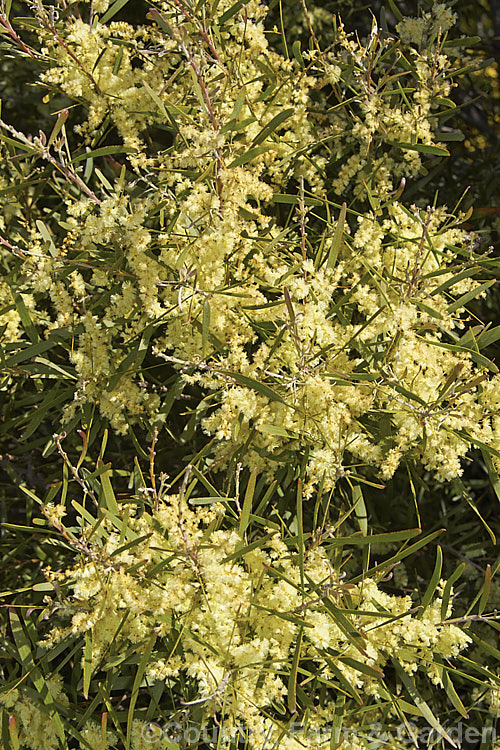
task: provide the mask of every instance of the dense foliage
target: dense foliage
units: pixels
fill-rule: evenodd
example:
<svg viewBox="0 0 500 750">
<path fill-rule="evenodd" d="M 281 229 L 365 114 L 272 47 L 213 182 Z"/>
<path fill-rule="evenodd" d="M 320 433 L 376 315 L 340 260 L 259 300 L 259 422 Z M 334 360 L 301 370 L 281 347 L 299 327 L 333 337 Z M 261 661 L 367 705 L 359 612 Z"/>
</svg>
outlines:
<svg viewBox="0 0 500 750">
<path fill-rule="evenodd" d="M 500 706 L 497 661 L 496 521 L 500 482 L 500 375 L 493 358 L 500 331 L 492 317 L 498 262 L 483 222 L 494 215 L 479 176 L 469 192 L 472 150 L 486 149 L 493 164 L 498 111 L 491 107 L 491 130 L 482 132 L 462 114 L 471 87 L 497 75 L 479 37 L 459 34 L 455 9 L 440 2 L 401 12 L 392 1 L 353 32 L 325 5 L 246 2 L 161 0 L 151 6 L 124 1 L 49 2 L 3 2 L 0 23 L 3 38 L 0 191 L 1 454 L 5 470 L 2 550 L 8 615 L 3 621 L 2 747 L 13 748 L 278 747 L 404 748 L 413 737 L 418 746 L 492 746 Z"/>
</svg>

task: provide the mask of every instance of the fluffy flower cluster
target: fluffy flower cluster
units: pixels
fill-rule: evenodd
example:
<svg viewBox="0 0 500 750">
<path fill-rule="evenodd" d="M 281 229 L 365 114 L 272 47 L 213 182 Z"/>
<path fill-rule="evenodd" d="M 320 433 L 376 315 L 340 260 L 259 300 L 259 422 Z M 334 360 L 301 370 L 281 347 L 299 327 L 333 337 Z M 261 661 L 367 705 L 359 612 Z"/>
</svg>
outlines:
<svg viewBox="0 0 500 750">
<path fill-rule="evenodd" d="M 34 750 L 55 750 L 60 746 L 61 734 L 60 727 L 55 724 L 50 714 L 50 710 L 45 707 L 39 707 L 34 701 L 30 699 L 29 692 L 22 688 L 15 688 L 4 693 L 0 692 L 0 705 L 8 711 L 11 717 L 11 731 L 15 732 L 20 746 L 30 748 Z M 51 702 L 57 702 L 64 707 L 68 704 L 68 699 L 63 690 L 62 678 L 55 672 L 46 681 L 45 686 Z"/>
<path fill-rule="evenodd" d="M 421 47 L 429 42 L 433 37 L 435 38 L 439 35 L 443 35 L 452 27 L 456 20 L 456 14 L 451 11 L 444 3 L 435 3 L 431 12 L 424 13 L 417 18 L 405 18 L 397 24 L 396 29 L 403 42 Z"/>
<path fill-rule="evenodd" d="M 260 747 L 267 737 L 277 741 L 280 731 L 271 714 L 282 711 L 290 699 L 289 668 L 298 647 L 299 670 L 316 671 L 329 695 L 311 715 L 312 726 L 317 732 L 327 727 L 334 713 L 335 691 L 350 686 L 352 691 L 376 698 L 384 697 L 383 668 L 392 656 L 411 675 L 421 668 L 436 685 L 441 685 L 441 658 L 450 659 L 463 650 L 470 640 L 461 629 L 442 620 L 440 597 L 435 599 L 419 618 L 411 598 L 385 594 L 372 577 L 351 585 L 339 578 L 324 547 L 311 543 L 300 562 L 294 544 L 269 527 L 259 546 L 249 545 L 237 532 L 219 529 L 224 513 L 222 505 L 192 508 L 178 495 L 166 497 L 155 512 L 135 515 L 129 505 L 126 516 L 109 517 L 94 534 L 91 558 L 63 573 L 47 573 L 55 585 L 73 590 L 60 612 L 71 624 L 52 631 L 45 644 L 47 648 L 70 634 L 79 637 L 91 632 L 91 670 L 95 673 L 128 652 L 128 645 L 146 643 L 154 634 L 155 644 L 145 672 L 150 685 L 158 681 L 185 696 L 185 705 L 189 707 L 192 694 L 203 708 L 201 722 L 204 726 L 214 716 L 228 731 L 246 725 L 253 747 Z M 302 745 L 292 737 L 281 740 L 292 750 Z"/>
</svg>

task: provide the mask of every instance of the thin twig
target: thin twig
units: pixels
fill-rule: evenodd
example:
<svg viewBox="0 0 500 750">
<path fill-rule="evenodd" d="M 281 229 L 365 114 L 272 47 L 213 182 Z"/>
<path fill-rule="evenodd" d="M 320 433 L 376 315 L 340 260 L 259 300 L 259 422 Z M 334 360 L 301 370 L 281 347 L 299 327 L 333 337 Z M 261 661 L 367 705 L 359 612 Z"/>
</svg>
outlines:
<svg viewBox="0 0 500 750">
<path fill-rule="evenodd" d="M 66 163 L 62 159 L 58 160 L 50 153 L 50 149 L 47 145 L 46 135 L 41 130 L 35 138 L 28 137 L 7 123 L 0 119 L 0 126 L 16 137 L 22 143 L 29 146 L 41 158 L 49 162 L 59 170 L 64 176 L 75 184 L 89 197 L 100 206 L 102 202 L 96 195 Z"/>
<path fill-rule="evenodd" d="M 149 453 L 149 469 L 151 485 L 154 501 L 154 509 L 157 513 L 159 503 L 159 499 L 156 487 L 156 483 L 154 467 L 154 462 L 156 454 L 155 449 L 156 444 L 158 440 L 158 428 L 155 426 L 152 440 Z"/>
<path fill-rule="evenodd" d="M 78 66 L 89 80 L 96 93 L 102 95 L 103 93 L 93 75 L 85 67 L 77 55 L 73 52 L 69 46 L 59 34 L 54 24 L 50 19 L 47 13 L 40 2 L 37 2 L 38 18 L 42 24 L 53 36 L 55 40 L 59 43 Z"/>
<path fill-rule="evenodd" d="M 174 0 L 174 2 L 187 19 L 197 26 L 197 30 L 200 35 L 204 39 L 212 54 L 215 60 L 222 66 L 222 62 L 214 45 L 207 32 L 206 28 L 204 24 L 197 25 L 197 19 L 192 15 L 188 9 L 181 0 Z"/>
<path fill-rule="evenodd" d="M 74 478 L 84 491 L 84 494 L 89 496 L 96 506 L 98 506 L 98 501 L 95 495 L 84 480 L 79 475 L 78 471 L 71 462 L 67 454 L 62 447 L 60 442 L 66 438 L 66 433 L 64 432 L 61 434 L 54 434 L 53 438 L 59 453 L 70 470 Z"/>
<path fill-rule="evenodd" d="M 406 293 L 406 298 L 409 299 L 416 283 L 422 267 L 422 258 L 426 237 L 427 239 L 427 231 L 431 221 L 433 212 L 431 207 L 427 206 L 426 218 L 424 222 L 422 222 L 422 235 L 417 252 L 417 256 L 410 281 L 409 281 Z"/>
</svg>

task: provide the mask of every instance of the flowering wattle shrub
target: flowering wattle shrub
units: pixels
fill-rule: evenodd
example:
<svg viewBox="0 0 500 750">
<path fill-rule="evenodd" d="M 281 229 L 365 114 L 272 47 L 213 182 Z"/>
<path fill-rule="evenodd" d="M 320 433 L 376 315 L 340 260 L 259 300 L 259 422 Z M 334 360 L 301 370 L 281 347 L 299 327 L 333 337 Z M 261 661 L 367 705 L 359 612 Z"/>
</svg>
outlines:
<svg viewBox="0 0 500 750">
<path fill-rule="evenodd" d="M 500 374 L 483 350 L 500 339 L 498 329 L 478 322 L 475 313 L 495 281 L 499 263 L 468 224 L 473 209 L 442 205 L 440 169 L 455 139 L 453 90 L 469 68 L 471 39 L 454 37 L 455 12 L 444 3 L 430 3 L 414 17 L 403 17 L 393 1 L 364 37 L 348 32 L 337 16 L 301 1 L 301 15 L 284 21 L 282 4 L 220 0 L 158 0 L 151 7 L 125 0 L 81 2 L 2 2 L 0 24 L 5 52 L 25 67 L 42 127 L 35 132 L 18 114 L 0 119 L 0 217 L 1 457 L 27 501 L 26 524 L 6 523 L 6 533 L 31 533 L 37 572 L 20 587 L 3 629 L 5 661 L 0 748 L 127 748 L 244 747 L 255 748 L 371 747 L 375 725 L 386 748 L 405 748 L 410 718 L 424 722 L 440 744 L 453 741 L 439 715 L 451 707 L 462 721 L 478 703 L 494 716 L 500 681 L 493 669 L 467 657 L 467 646 L 499 657 L 497 646 L 469 625 L 498 618 L 484 614 L 499 561 L 463 575 L 470 590 L 482 576 L 470 607 L 452 607 L 454 587 L 466 568 L 467 555 L 447 545 L 460 564 L 444 574 L 440 518 L 420 519 L 419 504 L 438 486 L 440 510 L 453 516 L 457 498 L 441 488 L 452 483 L 496 544 L 495 535 L 459 478 L 472 449 L 480 449 L 495 492 L 500 498 Z M 386 529 L 360 488 L 390 489 L 405 486 L 393 514 L 415 503 L 415 528 Z M 24 543 L 4 555 L 8 565 L 27 551 Z M 61 470 L 42 463 L 56 452 L 63 461 Z"/>
<path fill-rule="evenodd" d="M 500 448 L 498 429 L 499 383 L 495 368 L 479 351 L 491 338 L 463 332 L 468 303 L 489 288 L 492 263 L 447 207 L 404 204 L 404 185 L 427 171 L 424 162 L 448 154 L 439 140 L 439 119 L 447 111 L 456 63 L 444 41 L 455 15 L 441 3 L 420 18 L 399 21 L 400 38 L 374 25 L 366 44 L 352 38 L 338 22 L 331 45 L 323 50 L 317 43 L 304 52 L 294 43 L 294 58 L 275 51 L 264 26 L 266 8 L 253 0 L 243 8 L 221 1 L 208 21 L 177 3 L 160 3 L 139 26 L 109 19 L 104 3 L 57 20 L 57 12 L 35 3 L 33 15 L 40 47 L 32 53 L 41 66 L 39 93 L 75 102 L 80 122 L 69 129 L 69 106 L 60 109 L 52 134 L 28 135 L 3 122 L 5 220 L 4 262 L 13 269 L 4 284 L 4 300 L 14 292 L 14 301 L 1 315 L 11 362 L 21 365 L 35 352 L 44 364 L 30 373 L 50 414 L 60 412 L 67 432 L 80 423 L 90 424 L 90 406 L 119 434 L 136 422 L 163 426 L 172 403 L 171 388 L 162 396 L 161 372 L 166 360 L 177 371 L 176 392 L 197 385 L 196 428 L 215 438 L 210 454 L 220 471 L 241 461 L 273 475 L 277 459 L 295 465 L 305 460 L 309 494 L 321 479 L 328 490 L 340 477 L 370 473 L 388 480 L 403 460 L 425 465 L 442 481 L 461 475 L 461 460 L 473 444 Z M 16 188 L 42 179 L 49 196 L 34 192 L 28 221 Z M 24 382 L 16 370 L 3 387 L 19 389 Z"/>
</svg>

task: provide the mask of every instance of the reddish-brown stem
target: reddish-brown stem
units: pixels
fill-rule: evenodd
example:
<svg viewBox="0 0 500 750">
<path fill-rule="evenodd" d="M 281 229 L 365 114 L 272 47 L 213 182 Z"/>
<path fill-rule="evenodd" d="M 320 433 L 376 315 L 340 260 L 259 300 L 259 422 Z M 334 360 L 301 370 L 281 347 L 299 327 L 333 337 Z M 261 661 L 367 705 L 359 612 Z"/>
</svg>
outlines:
<svg viewBox="0 0 500 750">
<path fill-rule="evenodd" d="M 28 47 L 18 35 L 13 28 L 8 18 L 4 12 L 0 12 L 0 23 L 5 29 L 9 35 L 24 52 L 29 55 L 33 59 L 37 58 L 33 51 Z"/>
<path fill-rule="evenodd" d="M 207 44 L 215 60 L 220 64 L 222 63 L 215 47 L 206 30 L 205 26 L 202 24 L 197 24 L 197 20 L 190 12 L 180 0 L 174 0 L 174 3 L 178 6 L 180 10 L 185 16 L 188 20 L 197 25 L 197 29 L 197 30 Z"/>
<path fill-rule="evenodd" d="M 93 75 L 88 71 L 75 53 L 71 49 L 57 31 L 54 25 L 50 23 L 46 15 L 41 13 L 39 17 L 41 22 L 48 31 L 53 35 L 54 39 L 59 43 L 87 77 L 90 81 L 96 93 L 101 95 L 103 93 Z"/>
<path fill-rule="evenodd" d="M 1 244 L 8 248 L 13 254 L 23 258 L 27 255 L 17 246 L 11 244 L 10 242 L 0 235 L 0 244 Z"/>
<path fill-rule="evenodd" d="M 183 43 L 182 45 L 187 58 L 197 78 L 214 132 L 217 133 L 220 127 L 218 119 L 213 109 L 209 93 L 198 65 Z M 221 201 L 222 191 L 222 181 L 220 177 L 220 172 L 223 165 L 223 158 L 221 149 L 218 145 L 215 150 L 217 158 L 216 174 L 217 190 L 219 198 Z"/>
<path fill-rule="evenodd" d="M 65 175 L 65 177 L 73 182 L 89 197 L 100 206 L 102 202 L 90 188 L 85 184 L 81 178 L 66 165 L 56 159 L 50 154 L 44 154 L 44 158 L 45 158 Z"/>
</svg>

